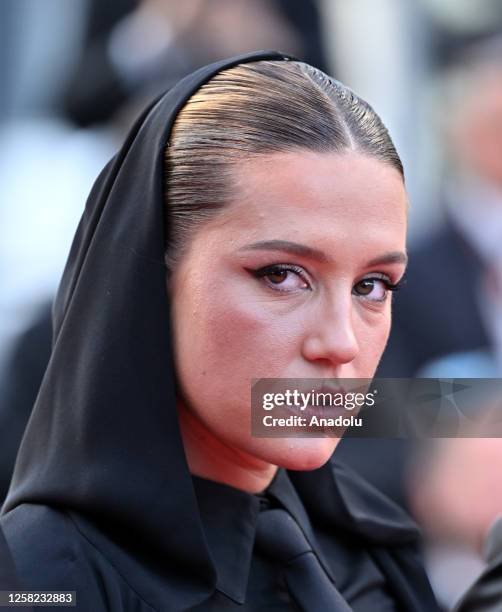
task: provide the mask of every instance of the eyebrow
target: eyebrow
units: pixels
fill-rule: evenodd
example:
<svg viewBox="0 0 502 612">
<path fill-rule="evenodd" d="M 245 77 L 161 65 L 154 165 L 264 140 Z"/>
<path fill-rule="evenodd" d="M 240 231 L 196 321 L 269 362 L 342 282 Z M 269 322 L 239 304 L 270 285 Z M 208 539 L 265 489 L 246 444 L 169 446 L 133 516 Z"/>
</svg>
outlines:
<svg viewBox="0 0 502 612">
<path fill-rule="evenodd" d="M 293 242 L 281 240 L 270 240 L 266 241 L 260 241 L 246 246 L 240 249 L 240 251 L 257 250 L 265 250 L 282 251 L 306 257 L 323 263 L 327 263 L 331 261 L 322 251 L 308 246 Z"/>
<path fill-rule="evenodd" d="M 305 257 L 315 260 L 321 263 L 332 263 L 333 261 L 326 254 L 319 250 L 299 243 L 281 240 L 269 240 L 267 241 L 261 241 L 242 247 L 239 251 L 269 250 L 286 252 Z M 381 255 L 369 261 L 367 265 L 370 266 L 397 263 L 401 263 L 406 264 L 408 259 L 406 253 L 399 251 L 393 251 Z"/>
<path fill-rule="evenodd" d="M 403 252 L 399 251 L 389 252 L 375 258 L 369 262 L 368 261 L 368 266 L 397 263 L 402 264 L 407 264 L 408 260 L 407 255 Z"/>
</svg>

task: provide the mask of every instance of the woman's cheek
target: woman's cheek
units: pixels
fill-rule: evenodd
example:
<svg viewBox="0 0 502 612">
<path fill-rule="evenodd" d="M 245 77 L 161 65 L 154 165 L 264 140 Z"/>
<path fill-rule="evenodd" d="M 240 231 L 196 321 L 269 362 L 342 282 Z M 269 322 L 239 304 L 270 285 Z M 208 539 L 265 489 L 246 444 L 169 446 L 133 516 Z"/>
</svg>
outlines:
<svg viewBox="0 0 502 612">
<path fill-rule="evenodd" d="M 375 372 L 384 350 L 387 342 L 390 330 L 390 311 L 384 311 L 377 320 L 359 322 L 357 336 L 359 341 L 360 351 L 356 367 L 357 372 L 356 377 L 365 378 L 372 378 Z"/>
<path fill-rule="evenodd" d="M 223 371 L 247 381 L 252 378 L 281 376 L 287 365 L 294 341 L 294 334 L 290 333 L 284 317 L 280 317 L 268 303 L 261 300 L 237 299 L 218 302 L 212 310 L 208 312 L 200 335 L 205 338 L 204 342 L 208 361 L 216 371 Z"/>
</svg>

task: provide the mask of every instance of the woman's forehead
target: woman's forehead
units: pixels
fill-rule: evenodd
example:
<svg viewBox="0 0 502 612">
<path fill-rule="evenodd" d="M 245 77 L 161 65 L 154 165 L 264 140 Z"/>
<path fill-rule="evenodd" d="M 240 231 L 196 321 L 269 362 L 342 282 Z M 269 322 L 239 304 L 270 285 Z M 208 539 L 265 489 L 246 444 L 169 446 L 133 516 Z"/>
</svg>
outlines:
<svg viewBox="0 0 502 612">
<path fill-rule="evenodd" d="M 283 155 L 279 154 L 244 164 L 238 170 L 232 200 L 215 218 L 202 227 L 196 249 L 201 257 L 217 253 L 247 258 L 250 253 L 285 252 L 320 263 L 340 265 L 345 261 L 358 266 L 389 253 L 405 253 L 407 212 L 405 192 L 401 176 L 395 169 L 377 160 L 359 155 L 300 153 Z M 312 252 L 322 252 L 322 257 L 311 256 Z M 301 245 L 292 250 L 290 244 Z"/>
<path fill-rule="evenodd" d="M 272 154 L 244 162 L 234 168 L 234 183 L 229 204 L 221 213 L 219 221 L 221 225 L 248 228 L 284 227 L 302 225 L 296 229 L 306 231 L 308 227 L 322 229 L 323 224 L 337 226 L 339 232 L 344 233 L 344 225 L 350 225 L 363 218 L 366 224 L 386 222 L 390 226 L 406 223 L 406 194 L 401 176 L 395 169 L 378 160 L 352 151 L 345 153 L 302 152 Z M 351 227 L 353 233 L 358 227 Z"/>
<path fill-rule="evenodd" d="M 351 150 L 340 152 L 318 152 L 302 151 L 275 153 L 257 156 L 234 165 L 232 173 L 237 199 L 244 200 L 255 200 L 257 195 L 271 199 L 286 193 L 290 200 L 296 201 L 305 196 L 309 196 L 319 201 L 337 201 L 351 196 L 356 197 L 367 192 L 371 189 L 374 197 L 404 196 L 405 192 L 402 178 L 398 172 L 388 164 L 366 154 Z"/>
</svg>

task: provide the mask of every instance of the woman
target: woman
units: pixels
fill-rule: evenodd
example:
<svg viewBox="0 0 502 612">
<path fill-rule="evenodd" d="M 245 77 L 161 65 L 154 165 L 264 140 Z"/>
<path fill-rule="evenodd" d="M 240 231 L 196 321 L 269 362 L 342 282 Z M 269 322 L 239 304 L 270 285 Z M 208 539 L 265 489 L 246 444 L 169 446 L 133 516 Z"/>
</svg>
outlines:
<svg viewBox="0 0 502 612">
<path fill-rule="evenodd" d="M 189 75 L 149 108 L 133 127 L 123 148 L 97 178 L 76 236 L 54 307 L 54 350 L 19 455 L 2 522 L 22 583 L 28 588 L 76 590 L 78 610 L 380 610 L 435 610 L 435 602 L 415 551 L 417 533 L 413 524 L 382 495 L 331 461 L 337 438 L 260 438 L 250 436 L 249 402 L 251 378 L 372 377 L 390 331 L 390 294 L 404 273 L 406 206 L 402 167 L 387 132 L 373 111 L 343 86 L 309 66 L 274 52 L 260 52 L 219 62 Z"/>
</svg>

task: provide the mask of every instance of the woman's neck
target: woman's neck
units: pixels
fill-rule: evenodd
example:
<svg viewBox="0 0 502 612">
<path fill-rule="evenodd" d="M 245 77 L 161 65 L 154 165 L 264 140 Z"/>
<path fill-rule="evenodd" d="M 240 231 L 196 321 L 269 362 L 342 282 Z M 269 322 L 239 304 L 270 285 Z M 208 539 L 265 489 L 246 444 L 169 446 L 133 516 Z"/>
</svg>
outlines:
<svg viewBox="0 0 502 612">
<path fill-rule="evenodd" d="M 219 482 L 250 493 L 259 493 L 267 488 L 277 471 L 277 466 L 265 462 L 234 448 L 212 434 L 204 425 L 182 402 L 178 402 L 178 414 L 181 434 L 188 465 L 191 473 L 200 477 Z"/>
</svg>

